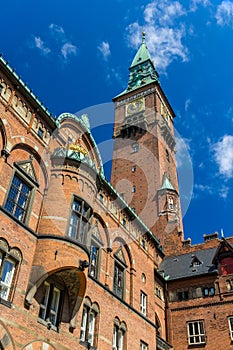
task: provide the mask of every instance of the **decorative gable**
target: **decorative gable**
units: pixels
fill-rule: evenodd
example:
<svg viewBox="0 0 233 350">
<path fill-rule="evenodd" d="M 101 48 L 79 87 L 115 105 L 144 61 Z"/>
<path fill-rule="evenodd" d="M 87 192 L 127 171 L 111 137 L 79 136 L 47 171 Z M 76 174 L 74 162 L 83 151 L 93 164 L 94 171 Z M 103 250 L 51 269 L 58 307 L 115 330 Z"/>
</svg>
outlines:
<svg viewBox="0 0 233 350">
<path fill-rule="evenodd" d="M 123 251 L 122 252 L 122 247 L 120 247 L 116 252 L 114 255 L 118 260 L 126 266 L 126 262 Z"/>
<path fill-rule="evenodd" d="M 20 161 L 15 163 L 15 166 L 20 170 L 34 182 L 37 184 L 38 184 L 38 181 L 34 166 L 33 165 L 33 161 L 34 157 L 32 156 L 30 156 L 30 158 L 26 160 Z"/>
<path fill-rule="evenodd" d="M 214 265 L 219 267 L 218 268 L 222 275 L 224 275 L 233 274 L 233 248 L 231 244 L 227 242 L 225 238 L 222 238 L 222 239 L 216 251 L 215 255 L 213 259 L 213 264 L 216 264 Z"/>
<path fill-rule="evenodd" d="M 92 237 L 93 237 L 100 243 L 101 243 L 102 246 L 103 244 L 103 243 L 100 231 L 98 226 L 98 222 L 97 220 L 95 224 L 92 228 L 91 233 Z"/>
<path fill-rule="evenodd" d="M 201 265 L 202 264 L 201 259 L 200 261 L 196 255 L 194 255 L 193 254 L 192 259 L 190 266 L 193 267 L 195 267 Z"/>
</svg>

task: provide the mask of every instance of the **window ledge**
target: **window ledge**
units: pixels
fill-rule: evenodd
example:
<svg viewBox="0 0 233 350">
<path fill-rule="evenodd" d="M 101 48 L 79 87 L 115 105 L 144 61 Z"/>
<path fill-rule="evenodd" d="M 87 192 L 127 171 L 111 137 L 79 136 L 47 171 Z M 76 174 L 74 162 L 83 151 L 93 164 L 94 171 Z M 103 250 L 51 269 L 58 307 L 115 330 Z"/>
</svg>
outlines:
<svg viewBox="0 0 233 350">
<path fill-rule="evenodd" d="M 1 304 L 9 308 L 12 308 L 12 303 L 4 299 L 0 298 L 0 304 Z"/>
<path fill-rule="evenodd" d="M 81 343 L 79 344 L 86 348 L 92 350 L 97 350 L 97 347 L 95 346 L 91 346 L 87 343 L 89 342 L 83 341 L 78 342 Z"/>
<path fill-rule="evenodd" d="M 44 320 L 40 318 L 38 318 L 38 323 L 39 323 L 46 327 L 50 330 L 52 330 L 56 332 L 60 332 L 59 331 L 58 327 L 55 326 L 51 324 L 51 323 Z"/>
</svg>

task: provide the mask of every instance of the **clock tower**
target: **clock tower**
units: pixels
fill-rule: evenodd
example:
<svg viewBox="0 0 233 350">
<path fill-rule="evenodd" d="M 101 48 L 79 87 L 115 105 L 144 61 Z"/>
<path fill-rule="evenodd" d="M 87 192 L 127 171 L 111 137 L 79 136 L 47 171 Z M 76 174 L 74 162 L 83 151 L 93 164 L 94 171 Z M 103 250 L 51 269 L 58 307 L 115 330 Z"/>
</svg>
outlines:
<svg viewBox="0 0 233 350">
<path fill-rule="evenodd" d="M 114 145 L 112 167 L 111 182 L 125 200 L 153 233 L 160 239 L 162 245 L 174 247 L 182 241 L 183 235 L 175 155 L 174 120 L 175 114 L 168 100 L 161 87 L 158 74 L 155 68 L 146 45 L 145 36 L 143 31 L 142 41 L 129 69 L 129 79 L 127 88 L 120 94 L 113 99 L 115 105 L 114 138 Z M 170 243 L 173 236 L 174 244 Z"/>
</svg>

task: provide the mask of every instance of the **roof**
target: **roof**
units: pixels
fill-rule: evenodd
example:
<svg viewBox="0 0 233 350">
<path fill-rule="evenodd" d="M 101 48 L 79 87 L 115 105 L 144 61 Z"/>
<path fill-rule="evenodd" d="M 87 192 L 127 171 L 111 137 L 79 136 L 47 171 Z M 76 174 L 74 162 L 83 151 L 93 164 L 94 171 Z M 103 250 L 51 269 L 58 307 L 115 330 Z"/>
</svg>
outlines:
<svg viewBox="0 0 233 350">
<path fill-rule="evenodd" d="M 166 175 L 165 173 L 164 173 L 162 181 L 162 185 L 160 189 L 161 190 L 167 190 L 176 191 L 172 185 L 170 181 Z"/>
<path fill-rule="evenodd" d="M 145 34 L 143 31 L 142 36 L 142 42 L 134 58 L 130 67 L 131 68 L 141 63 L 145 62 L 149 60 L 151 61 L 151 59 L 150 54 L 146 45 L 145 38 Z"/>
<path fill-rule="evenodd" d="M 143 87 L 152 83 L 159 83 L 159 76 L 157 72 L 151 59 L 150 54 L 146 45 L 145 38 L 145 31 L 142 34 L 142 41 L 140 46 L 135 56 L 129 69 L 130 73 L 128 84 L 128 87 L 121 93 L 114 98 L 114 99 L 127 93 L 135 90 L 141 87 Z"/>
<path fill-rule="evenodd" d="M 167 280 L 174 280 L 178 279 L 194 277 L 199 276 L 210 273 L 217 272 L 216 266 L 212 262 L 214 256 L 217 248 L 209 248 L 211 249 L 199 250 L 201 251 L 191 252 L 186 254 L 169 257 L 164 259 L 158 271 L 163 274 L 164 278 Z"/>
</svg>

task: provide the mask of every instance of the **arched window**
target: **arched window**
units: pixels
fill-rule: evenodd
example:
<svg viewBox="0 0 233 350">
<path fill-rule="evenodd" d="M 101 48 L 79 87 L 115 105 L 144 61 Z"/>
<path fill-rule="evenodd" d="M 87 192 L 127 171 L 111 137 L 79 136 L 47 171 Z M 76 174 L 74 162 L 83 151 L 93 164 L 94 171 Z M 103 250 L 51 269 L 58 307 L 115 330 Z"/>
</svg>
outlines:
<svg viewBox="0 0 233 350">
<path fill-rule="evenodd" d="M 15 248 L 10 249 L 7 242 L 3 239 L 1 239 L 0 242 L 0 299 L 10 302 L 12 300 L 14 285 L 15 287 L 15 283 L 14 283 L 19 264 L 21 262 L 22 258 L 21 254 L 19 250 Z"/>
<path fill-rule="evenodd" d="M 114 320 L 113 337 L 113 350 L 126 350 L 126 345 L 127 347 L 126 340 L 126 334 L 127 328 L 125 322 L 121 322 L 117 316 Z"/>
<path fill-rule="evenodd" d="M 85 298 L 83 309 L 81 325 L 80 334 L 80 342 L 85 344 L 88 346 L 93 346 L 97 347 L 97 340 L 98 328 L 97 330 L 98 325 L 97 318 L 99 314 L 99 308 L 97 303 L 92 303 L 90 299 L 89 298 Z"/>
</svg>

